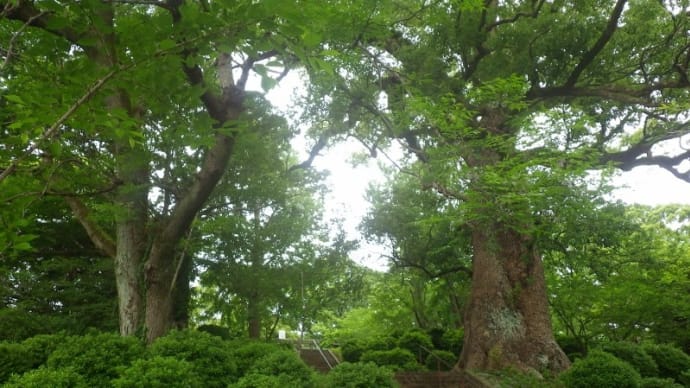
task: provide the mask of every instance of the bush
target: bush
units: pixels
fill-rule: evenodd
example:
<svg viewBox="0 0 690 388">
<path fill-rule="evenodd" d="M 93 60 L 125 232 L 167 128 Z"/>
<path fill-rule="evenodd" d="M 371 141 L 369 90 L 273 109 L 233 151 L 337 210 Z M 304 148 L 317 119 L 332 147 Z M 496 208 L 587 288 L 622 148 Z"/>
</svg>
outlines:
<svg viewBox="0 0 690 388">
<path fill-rule="evenodd" d="M 463 344 L 464 338 L 464 331 L 461 327 L 460 329 L 451 329 L 446 331 L 443 335 L 441 339 L 442 347 L 439 349 L 446 350 L 452 352 L 457 356 L 459 356 L 461 352 Z"/>
<path fill-rule="evenodd" d="M 186 388 L 203 387 L 205 385 L 196 373 L 192 364 L 186 361 L 168 357 L 154 356 L 153 358 L 147 359 L 140 359 L 136 361 L 128 368 L 124 370 L 119 378 L 113 381 L 113 386 L 117 388 Z"/>
<path fill-rule="evenodd" d="M 173 330 L 166 335 L 157 339 L 150 347 L 149 351 L 152 356 L 171 357 L 191 363 L 194 371 L 204 382 L 205 387 L 226 387 L 229 382 L 233 382 L 238 379 L 237 368 L 227 342 L 219 340 L 218 338 L 207 333 L 190 330 Z"/>
<path fill-rule="evenodd" d="M 381 336 L 379 337 L 373 338 L 366 342 L 364 344 L 367 350 L 390 350 L 396 348 L 399 340 L 392 336 Z"/>
<path fill-rule="evenodd" d="M 338 365 L 329 372 L 324 379 L 325 384 L 325 388 L 376 388 L 399 387 L 393 377 L 393 373 L 390 369 L 378 366 L 373 363 L 355 363 L 343 362 Z"/>
<path fill-rule="evenodd" d="M 230 388 L 280 388 L 287 387 L 291 386 L 289 381 L 283 381 L 280 376 L 270 376 L 259 374 L 250 373 L 250 374 L 244 376 L 237 382 L 228 386 Z"/>
<path fill-rule="evenodd" d="M 229 344 L 233 348 L 231 351 L 231 356 L 235 361 L 237 368 L 237 373 L 238 377 L 248 374 L 250 370 L 256 361 L 273 353 L 281 350 L 280 347 L 275 344 L 263 342 L 255 340 L 245 340 L 241 341 L 234 341 Z"/>
<path fill-rule="evenodd" d="M 34 336 L 23 341 L 22 343 L 29 353 L 32 360 L 36 368 L 46 363 L 50 355 L 54 351 L 59 347 L 63 345 L 68 337 L 63 332 L 58 334 L 43 334 Z"/>
<path fill-rule="evenodd" d="M 429 370 L 434 371 L 440 370 L 441 371 L 447 371 L 452 369 L 458 360 L 457 356 L 451 352 L 443 350 L 434 350 L 431 354 L 427 356 L 425 363 L 426 366 Z"/>
<path fill-rule="evenodd" d="M 0 383 L 8 380 L 12 374 L 21 374 L 34 368 L 34 363 L 29 352 L 23 344 L 7 342 L 0 342 Z"/>
<path fill-rule="evenodd" d="M 559 346 L 568 357 L 569 359 L 573 360 L 581 358 L 587 353 L 587 346 L 582 341 L 575 337 L 562 335 L 563 336 L 557 336 L 556 340 Z"/>
<path fill-rule="evenodd" d="M 90 386 L 83 377 L 73 370 L 69 368 L 57 369 L 50 369 L 45 367 L 41 367 L 27 372 L 22 375 L 14 375 L 2 388 L 42 388 L 46 387 L 57 388 L 86 388 Z"/>
<path fill-rule="evenodd" d="M 400 337 L 398 341 L 398 347 L 409 351 L 413 354 L 418 356 L 418 362 L 423 363 L 422 355 L 427 354 L 427 350 L 432 350 L 433 346 L 431 338 L 427 333 L 417 330 L 413 330 L 407 332 Z"/>
<path fill-rule="evenodd" d="M 661 344 L 647 344 L 642 347 L 655 361 L 657 363 L 659 371 L 659 377 L 666 378 L 671 378 L 677 381 L 681 381 L 681 374 L 690 368 L 690 357 L 681 350 L 671 345 Z"/>
<path fill-rule="evenodd" d="M 640 388 L 682 388 L 683 386 L 678 384 L 672 379 L 665 379 L 657 377 L 646 377 L 641 380 Z"/>
<path fill-rule="evenodd" d="M 281 387 L 291 386 L 294 387 L 310 387 L 314 386 L 314 371 L 303 362 L 299 357 L 296 352 L 288 350 L 280 350 L 260 358 L 250 367 L 248 375 L 253 375 L 276 376 L 282 382 Z"/>
<path fill-rule="evenodd" d="M 690 387 L 690 370 L 685 370 L 687 371 L 682 372 L 678 379 L 678 382 L 681 384 L 686 387 Z"/>
<path fill-rule="evenodd" d="M 228 340 L 232 337 L 229 329 L 228 328 L 216 325 L 200 325 L 196 330 L 201 332 L 205 332 L 212 335 L 222 338 L 224 340 Z"/>
<path fill-rule="evenodd" d="M 588 356 L 574 362 L 570 369 L 563 373 L 560 378 L 567 388 L 589 388 L 593 387 L 604 388 L 616 388 L 639 387 L 641 379 L 639 373 L 629 364 L 608 353 L 599 350 L 595 350 L 590 352 Z"/>
<path fill-rule="evenodd" d="M 47 361 L 47 365 L 53 369 L 72 368 L 86 379 L 86 383 L 90 386 L 104 387 L 109 385 L 110 381 L 118 376 L 118 369 L 129 366 L 135 360 L 144 355 L 144 345 L 135 337 L 123 337 L 114 333 L 96 333 L 83 336 L 67 337 L 64 343 L 52 352 Z"/>
<path fill-rule="evenodd" d="M 629 363 L 631 365 L 639 372 L 642 377 L 654 377 L 659 375 L 659 369 L 653 358 L 641 347 L 635 344 L 628 342 L 614 342 L 610 343 L 602 344 L 602 349 L 606 352 L 612 354 L 618 358 Z"/>
<path fill-rule="evenodd" d="M 408 349 L 395 348 L 397 349 L 379 351 L 375 350 L 368 351 L 363 354 L 361 358 L 361 362 L 371 362 L 380 366 L 387 366 L 394 370 L 403 370 L 412 371 L 421 369 L 421 365 L 418 364 L 414 355 Z"/>
<path fill-rule="evenodd" d="M 368 348 L 364 342 L 359 340 L 349 340 L 342 343 L 341 348 L 341 353 L 344 361 L 350 362 L 352 363 L 360 361 L 361 357 Z"/>
</svg>

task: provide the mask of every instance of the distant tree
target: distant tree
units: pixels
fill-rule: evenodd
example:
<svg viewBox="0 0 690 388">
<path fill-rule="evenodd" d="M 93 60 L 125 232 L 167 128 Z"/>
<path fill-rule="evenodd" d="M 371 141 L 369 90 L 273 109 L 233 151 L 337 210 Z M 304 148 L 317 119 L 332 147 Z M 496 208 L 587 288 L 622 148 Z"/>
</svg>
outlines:
<svg viewBox="0 0 690 388">
<path fill-rule="evenodd" d="M 34 214 L 25 214 L 26 223 L 22 227 L 22 232 L 41 237 L 31 240 L 31 246 L 19 252 L 7 251 L 0 253 L 0 339 L 20 340 L 41 333 L 64 331 L 68 333 L 81 334 L 90 327 L 106 331 L 116 330 L 118 326 L 115 281 L 111 259 L 102 255 L 92 244 L 82 227 L 72 219 L 69 209 L 57 198 L 41 201 L 41 206 L 32 207 Z"/>
</svg>

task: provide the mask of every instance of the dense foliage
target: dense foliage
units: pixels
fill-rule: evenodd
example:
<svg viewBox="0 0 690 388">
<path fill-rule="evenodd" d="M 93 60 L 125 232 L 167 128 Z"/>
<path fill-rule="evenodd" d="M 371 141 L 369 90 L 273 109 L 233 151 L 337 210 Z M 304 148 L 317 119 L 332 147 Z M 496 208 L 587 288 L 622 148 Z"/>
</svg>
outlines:
<svg viewBox="0 0 690 388">
<path fill-rule="evenodd" d="M 391 385 L 390 370 L 439 369 L 440 362 L 469 370 L 499 370 L 493 377 L 579 386 L 690 385 L 690 206 L 673 204 L 650 207 L 612 201 L 616 171 L 652 165 L 690 183 L 690 16 L 688 0 L 469 1 L 333 0 L 319 2 L 148 0 L 0 0 L 0 342 L 0 381 L 13 386 L 136 386 L 283 387 Z M 345 140 L 355 140 L 365 152 L 352 159 L 387 158 L 386 179 L 370 187 L 366 197 L 371 205 L 359 228 L 368 241 L 379 245 L 390 267 L 384 274 L 363 267 L 351 231 L 325 210 L 327 172 L 312 167 L 321 154 Z M 317 378 L 288 347 L 245 339 L 274 339 L 280 331 L 295 340 L 320 340 L 347 360 L 324 379 Z"/>
</svg>

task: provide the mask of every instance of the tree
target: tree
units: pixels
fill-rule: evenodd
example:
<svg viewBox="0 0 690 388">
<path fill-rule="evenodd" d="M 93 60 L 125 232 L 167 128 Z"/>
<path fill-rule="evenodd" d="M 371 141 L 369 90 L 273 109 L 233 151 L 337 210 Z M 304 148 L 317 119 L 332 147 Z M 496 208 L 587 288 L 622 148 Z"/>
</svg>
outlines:
<svg viewBox="0 0 690 388">
<path fill-rule="evenodd" d="M 213 305 L 222 306 L 221 311 L 228 309 L 228 301 L 234 299 L 245 307 L 242 315 L 246 317 L 249 338 L 261 337 L 262 319 L 271 308 L 279 318 L 288 293 L 293 298 L 298 298 L 299 272 L 293 269 L 303 260 L 304 251 L 323 231 L 320 224 L 321 190 L 318 174 L 301 170 L 289 170 L 294 161 L 287 130 L 280 134 L 275 128 L 271 136 L 259 137 L 247 134 L 239 138 L 238 143 L 242 152 L 237 153 L 231 160 L 226 178 L 217 188 L 217 193 L 209 204 L 209 210 L 202 214 L 200 227 L 203 238 L 212 243 L 200 252 L 203 259 L 199 261 L 206 269 L 201 275 L 201 283 L 212 291 Z"/>
<path fill-rule="evenodd" d="M 0 276 L 2 280 L 0 290 L 0 339 L 19 340 L 38 334 L 63 331 L 75 334 L 82 334 L 89 328 L 111 331 L 117 327 L 117 306 L 114 274 L 111 261 L 95 248 L 79 224 L 71 218 L 70 209 L 57 197 L 32 207 L 35 214 L 26 213 L 22 230 L 27 234 L 41 237 L 31 241 L 31 247 L 14 254 L 10 251 L 0 253 Z M 13 211 L 0 212 L 0 217 L 5 221 L 5 214 Z"/>
<path fill-rule="evenodd" d="M 688 134 L 688 48 L 686 32 L 689 22 L 683 4 L 616 1 L 442 2 L 430 3 L 398 2 L 393 10 L 382 5 L 361 22 L 358 39 L 341 50 L 360 56 L 357 63 L 342 55 L 335 60 L 342 69 L 339 85 L 322 91 L 330 96 L 331 118 L 362 141 L 374 153 L 386 138 L 398 141 L 427 168 L 418 174 L 421 184 L 462 203 L 459 221 L 469 231 L 473 254 L 472 289 L 465 317 L 465 341 L 459 367 L 489 369 L 513 366 L 525 370 L 561 371 L 569 366 L 569 361 L 553 339 L 541 253 L 538 238 L 540 226 L 549 222 L 550 200 L 567 197 L 570 181 L 586 176 L 584 171 L 612 166 L 627 170 L 642 165 L 659 165 L 679 178 L 690 181 L 681 163 L 690 157 L 688 147 L 663 151 L 661 145 L 684 143 L 682 136 Z"/>
<path fill-rule="evenodd" d="M 143 328 L 150 342 L 178 324 L 176 309 L 187 305 L 174 303 L 177 293 L 185 293 L 189 278 L 176 282 L 184 258 L 179 248 L 192 223 L 224 173 L 240 133 L 255 131 L 255 123 L 263 112 L 246 90 L 251 71 L 260 75 L 264 89 L 272 87 L 299 57 L 304 58 L 317 43 L 294 43 L 295 34 L 306 36 L 312 33 L 290 4 L 275 2 L 95 1 L 82 2 L 77 6 L 68 2 L 0 1 L 0 31 L 9 43 L 2 51 L 3 76 L 0 80 L 3 110 L 3 167 L 0 178 L 3 191 L 32 174 L 39 177 L 23 188 L 28 192 L 62 196 L 101 253 L 113 258 L 118 292 L 120 333 L 131 336 Z M 10 204 L 15 198 L 7 194 L 2 201 Z"/>
<path fill-rule="evenodd" d="M 438 193 L 421 188 L 417 178 L 408 174 L 395 174 L 385 185 L 370 188 L 368 195 L 372 208 L 362 224 L 363 232 L 372 240 L 393 248 L 390 260 L 395 272 L 408 283 L 411 300 L 418 327 L 425 329 L 457 327 L 462 327 L 462 314 L 467 296 L 471 274 L 471 254 L 468 234 L 456 228 L 458 202 L 450 201 Z"/>
<path fill-rule="evenodd" d="M 578 341 L 581 348 L 585 352 L 591 340 L 636 341 L 647 339 L 662 343 L 672 343 L 688 348 L 687 327 L 689 313 L 685 296 L 688 288 L 686 236 L 681 226 L 687 223 L 687 206 L 666 205 L 653 208 L 632 205 L 625 209 L 619 206 L 602 209 L 596 214 L 582 212 L 581 222 L 588 226 L 586 235 L 574 228 L 557 233 L 560 249 L 544 251 L 550 282 L 551 302 L 559 328 Z"/>
</svg>

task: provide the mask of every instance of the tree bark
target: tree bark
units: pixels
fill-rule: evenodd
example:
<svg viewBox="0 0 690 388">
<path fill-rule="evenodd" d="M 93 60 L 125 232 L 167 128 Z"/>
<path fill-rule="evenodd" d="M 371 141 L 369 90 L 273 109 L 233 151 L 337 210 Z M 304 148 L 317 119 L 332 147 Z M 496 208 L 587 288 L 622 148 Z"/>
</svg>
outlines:
<svg viewBox="0 0 690 388">
<path fill-rule="evenodd" d="M 474 228 L 472 235 L 472 243 L 474 251 L 471 295 L 465 316 L 465 339 L 458 367 L 465 369 L 477 369 L 486 370 L 516 367 L 522 370 L 534 372 L 551 371 L 558 372 L 566 369 L 571 363 L 555 341 L 552 331 L 548 308 L 544 271 L 541 259 L 530 237 L 515 231 L 504 224 L 495 223 L 491 229 Z"/>
<path fill-rule="evenodd" d="M 253 291 L 247 301 L 248 323 L 248 332 L 249 338 L 256 339 L 261 339 L 261 314 L 260 303 L 258 293 L 259 292 Z"/>
</svg>

